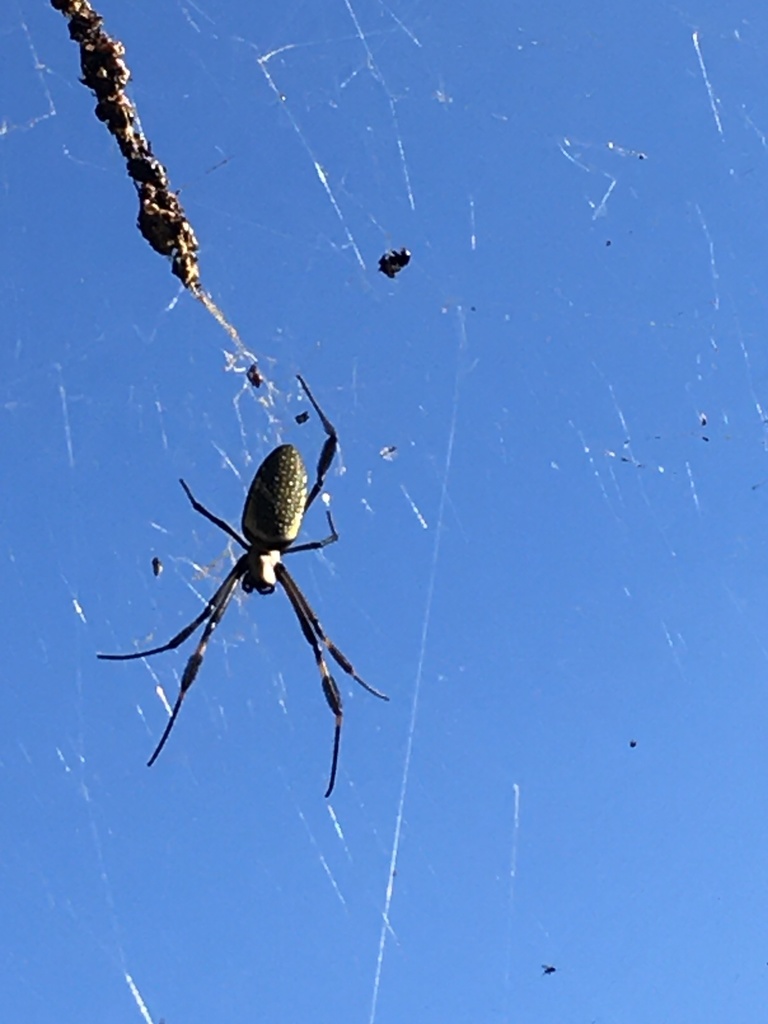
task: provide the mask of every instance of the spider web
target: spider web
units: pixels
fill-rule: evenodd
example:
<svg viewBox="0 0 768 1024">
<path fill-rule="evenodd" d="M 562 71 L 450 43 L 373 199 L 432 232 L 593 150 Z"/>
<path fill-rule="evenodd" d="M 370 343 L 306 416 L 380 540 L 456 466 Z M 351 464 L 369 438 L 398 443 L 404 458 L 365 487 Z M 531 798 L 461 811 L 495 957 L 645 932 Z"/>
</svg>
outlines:
<svg viewBox="0 0 768 1024">
<path fill-rule="evenodd" d="M 126 45 L 130 98 L 197 235 L 203 285 L 243 345 L 207 317 L 136 231 L 136 196 L 114 143 L 97 119 L 61 14 L 25 0 L 0 15 L 6 354 L 3 542 L 7 554 L 3 755 L 9 843 L 4 855 L 2 988 L 13 1019 L 214 1020 L 327 1021 L 653 1020 L 759 1018 L 766 965 L 755 896 L 762 876 L 763 566 L 766 430 L 762 220 L 768 116 L 762 88 L 768 37 L 750 5 L 686 15 L 659 5 L 639 20 L 589 4 L 520 16 L 506 8 L 352 2 L 254 12 L 248 4 L 101 5 L 105 31 Z M 176 479 L 236 529 L 255 467 L 277 443 L 296 443 L 313 469 L 324 435 L 295 378 L 301 372 L 338 430 L 342 447 L 301 539 L 325 536 L 325 507 L 333 511 L 340 542 L 289 564 L 328 633 L 389 704 L 374 700 L 339 671 L 345 713 L 337 791 L 324 803 L 333 729 L 311 654 L 284 596 L 237 595 L 220 626 L 162 757 L 147 771 L 191 648 L 120 666 L 96 662 L 94 653 L 162 643 L 194 617 L 238 557 L 226 537 L 192 511 Z M 393 281 L 377 271 L 380 255 L 407 246 L 413 258 Z M 250 355 L 257 355 L 262 386 L 248 379 Z"/>
</svg>

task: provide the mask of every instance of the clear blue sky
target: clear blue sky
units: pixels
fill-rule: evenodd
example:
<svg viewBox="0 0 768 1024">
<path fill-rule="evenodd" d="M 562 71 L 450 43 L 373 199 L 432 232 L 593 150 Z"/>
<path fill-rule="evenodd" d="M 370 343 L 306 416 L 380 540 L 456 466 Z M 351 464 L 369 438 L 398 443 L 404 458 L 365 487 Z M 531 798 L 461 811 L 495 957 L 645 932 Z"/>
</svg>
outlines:
<svg viewBox="0 0 768 1024">
<path fill-rule="evenodd" d="M 252 390 L 225 334 L 135 231 L 136 198 L 114 143 L 95 116 L 64 19 L 44 2 L 18 0 L 0 13 L 0 186 L 3 335 L 0 554 L 5 569 L 0 672 L 0 985 L 5 1018 L 30 1024 L 240 1024 L 645 1024 L 763 1020 L 768 1002 L 767 891 L 768 575 L 768 232 L 768 14 L 761 3 L 506 4 L 331 2 L 313 4 L 102 2 L 106 30 L 124 42 L 143 128 L 170 174 L 200 240 L 203 281 L 271 378 L 272 392 Z M 284 596 L 238 595 L 221 624 L 167 746 L 151 771 L 144 766 L 167 720 L 158 686 L 172 702 L 191 645 L 145 662 L 99 663 L 95 653 L 162 643 L 193 618 L 231 565 L 226 538 L 191 510 L 177 482 L 183 475 L 203 503 L 238 527 L 245 491 L 261 459 L 282 440 L 299 445 L 312 465 L 323 441 L 316 417 L 300 426 L 296 372 L 305 376 L 340 433 L 341 454 L 325 485 L 342 540 L 322 553 L 297 554 L 290 566 L 332 637 L 391 703 L 378 702 L 338 673 L 346 708 L 337 791 L 324 801 L 333 729 L 311 653 Z M 381 253 L 407 245 L 414 259 L 394 282 L 376 271 Z M 306 520 L 306 541 L 326 533 L 320 502 Z"/>
</svg>

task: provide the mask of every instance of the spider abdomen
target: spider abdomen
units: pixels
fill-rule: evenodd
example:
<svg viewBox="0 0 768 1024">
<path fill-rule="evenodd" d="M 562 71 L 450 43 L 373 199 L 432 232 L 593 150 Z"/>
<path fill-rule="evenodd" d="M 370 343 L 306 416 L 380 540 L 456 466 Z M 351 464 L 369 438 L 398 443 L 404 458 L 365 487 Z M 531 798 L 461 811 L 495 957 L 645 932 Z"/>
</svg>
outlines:
<svg viewBox="0 0 768 1024">
<path fill-rule="evenodd" d="M 266 457 L 257 471 L 250 486 L 243 512 L 242 527 L 245 538 L 260 551 L 283 551 L 297 538 L 302 523 L 307 496 L 307 471 L 301 455 L 293 445 L 285 444 L 276 448 Z"/>
</svg>

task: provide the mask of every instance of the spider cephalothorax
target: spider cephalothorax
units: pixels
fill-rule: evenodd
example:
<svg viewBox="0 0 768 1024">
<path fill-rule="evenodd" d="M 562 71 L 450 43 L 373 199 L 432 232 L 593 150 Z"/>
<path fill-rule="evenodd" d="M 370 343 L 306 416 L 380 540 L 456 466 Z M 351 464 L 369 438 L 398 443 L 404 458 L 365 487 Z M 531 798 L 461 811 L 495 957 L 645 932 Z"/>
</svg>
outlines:
<svg viewBox="0 0 768 1024">
<path fill-rule="evenodd" d="M 330 795 L 335 785 L 343 711 L 339 689 L 327 666 L 323 652 L 323 646 L 341 668 L 369 692 L 384 700 L 389 698 L 362 680 L 346 657 L 327 636 L 306 598 L 282 562 L 282 555 L 320 549 L 339 540 L 330 512 L 326 512 L 330 534 L 322 540 L 295 545 L 304 516 L 320 492 L 338 446 L 337 432 L 319 406 L 302 377 L 297 378 L 322 423 L 327 436 L 317 463 L 315 483 L 307 494 L 308 475 L 302 456 L 294 446 L 286 443 L 274 449 L 263 461 L 250 486 L 242 514 L 243 536 L 197 501 L 184 480 L 180 482 L 194 509 L 229 535 L 244 551 L 199 615 L 166 644 L 155 648 L 124 654 L 98 654 L 103 660 L 128 660 L 155 655 L 178 647 L 208 619 L 205 629 L 183 672 L 178 696 L 162 736 L 148 763 L 152 766 L 159 755 L 174 725 L 183 701 L 201 666 L 210 637 L 223 616 L 239 580 L 245 593 L 271 594 L 278 584 L 283 588 L 294 610 L 305 638 L 312 648 L 321 675 L 323 692 L 336 720 L 330 777 L 326 797 Z"/>
</svg>

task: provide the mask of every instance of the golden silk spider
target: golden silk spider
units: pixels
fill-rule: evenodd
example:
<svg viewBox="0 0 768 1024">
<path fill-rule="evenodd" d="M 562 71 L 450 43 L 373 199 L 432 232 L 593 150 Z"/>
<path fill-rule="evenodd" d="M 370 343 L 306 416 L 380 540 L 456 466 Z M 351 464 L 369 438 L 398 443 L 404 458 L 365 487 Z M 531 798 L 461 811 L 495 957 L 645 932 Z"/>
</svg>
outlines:
<svg viewBox="0 0 768 1024">
<path fill-rule="evenodd" d="M 211 636 L 224 615 L 239 580 L 245 593 L 272 594 L 278 584 L 282 587 L 294 611 L 305 639 L 312 649 L 321 676 L 323 693 L 336 720 L 330 776 L 325 796 L 330 796 L 336 779 L 343 712 L 340 691 L 326 664 L 323 647 L 343 670 L 371 694 L 384 700 L 390 698 L 365 682 L 357 673 L 349 660 L 329 638 L 306 598 L 283 563 L 282 556 L 303 551 L 319 550 L 339 539 L 330 512 L 326 512 L 330 534 L 324 540 L 295 544 L 305 515 L 319 494 L 338 447 L 337 431 L 323 412 L 303 378 L 299 374 L 298 381 L 322 423 L 326 436 L 317 464 L 315 483 L 307 492 L 308 475 L 302 456 L 292 444 L 282 444 L 267 455 L 254 476 L 247 495 L 242 515 L 242 535 L 198 502 L 183 479 L 179 481 L 194 510 L 228 534 L 244 551 L 198 616 L 167 643 L 161 646 L 125 654 L 97 654 L 101 660 L 129 660 L 156 655 L 179 647 L 207 620 L 207 624 L 184 669 L 177 698 L 164 731 L 148 763 L 152 767 L 162 750 L 178 716 L 182 704 L 199 671 Z"/>
</svg>

